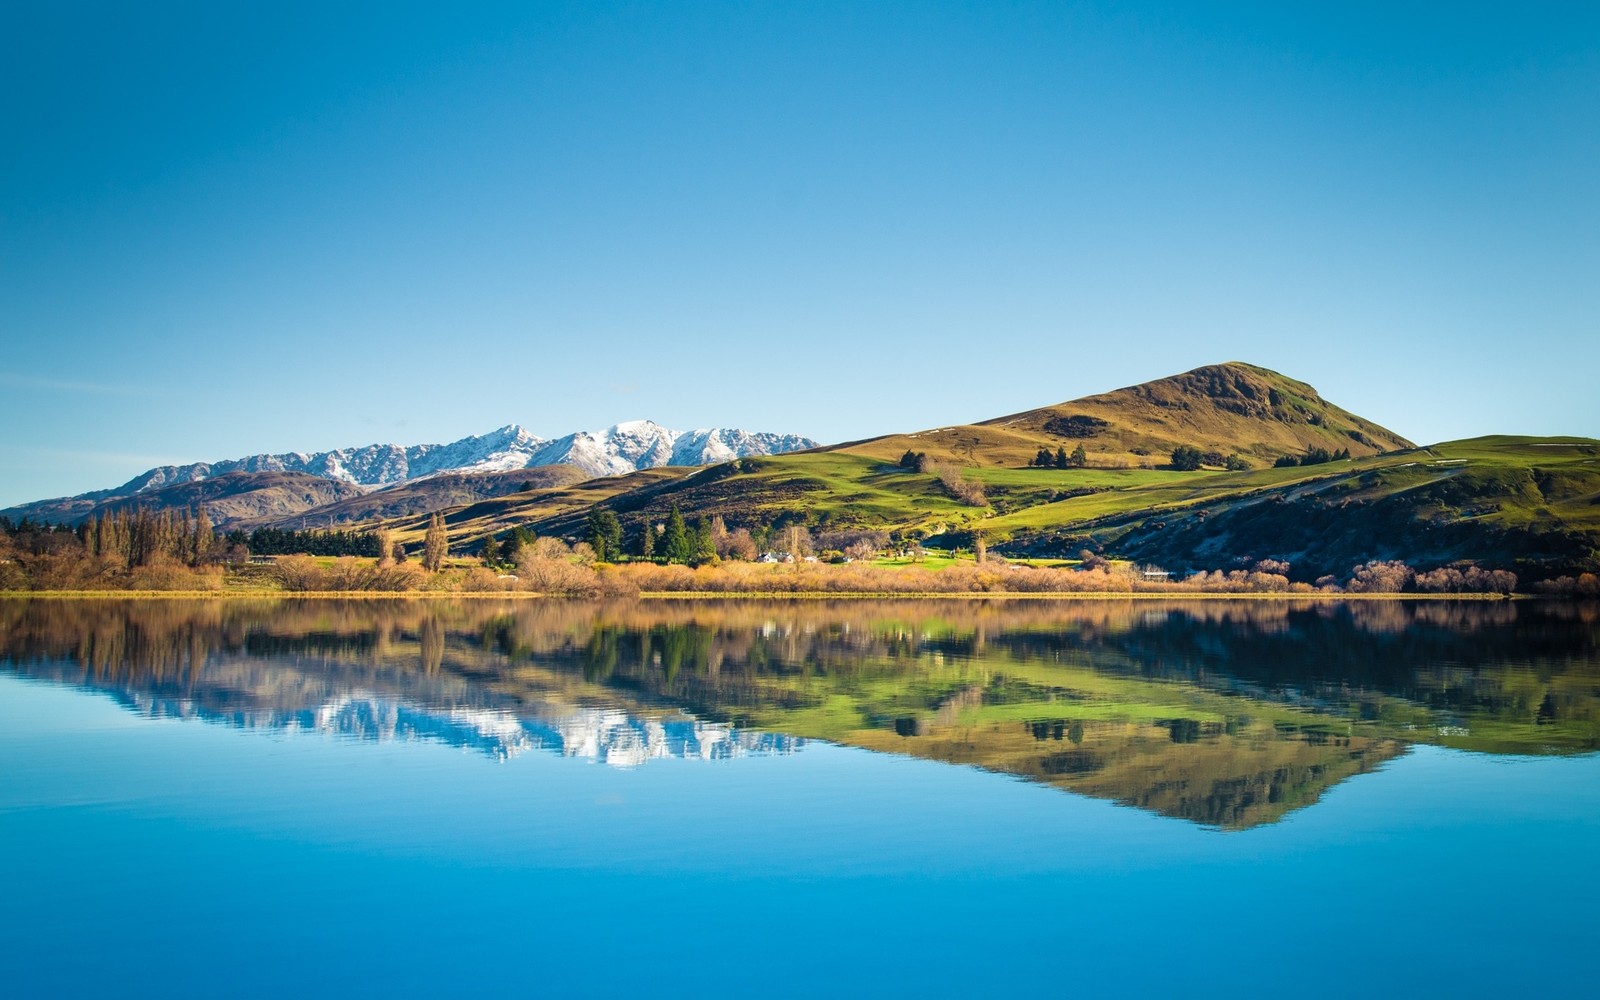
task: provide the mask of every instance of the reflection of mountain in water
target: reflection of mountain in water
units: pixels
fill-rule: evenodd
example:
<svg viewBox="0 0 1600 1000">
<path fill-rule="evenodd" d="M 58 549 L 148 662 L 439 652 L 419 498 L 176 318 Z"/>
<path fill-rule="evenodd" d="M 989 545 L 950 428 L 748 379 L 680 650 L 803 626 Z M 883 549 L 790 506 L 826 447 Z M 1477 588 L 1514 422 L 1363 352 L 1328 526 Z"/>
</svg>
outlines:
<svg viewBox="0 0 1600 1000">
<path fill-rule="evenodd" d="M 502 757 L 536 748 L 623 765 L 665 756 L 713 758 L 790 751 L 806 737 L 973 766 L 1226 829 L 1263 824 L 1316 801 L 1326 789 L 1425 742 L 1498 753 L 1585 753 L 1600 748 L 1600 611 L 1579 605 L 1215 602 L 1188 603 L 664 602 L 600 605 L 539 601 L 0 602 L 0 662 L 23 674 L 115 692 L 130 706 L 149 714 L 197 716 L 243 726 L 326 731 L 364 739 L 429 739 Z"/>
<path fill-rule="evenodd" d="M 781 734 L 748 732 L 688 717 L 642 718 L 614 709 L 581 708 L 525 718 L 505 709 L 435 708 L 357 689 L 320 705 L 297 710 L 279 708 L 212 712 L 194 698 L 157 697 L 127 690 L 117 692 L 120 702 L 152 718 L 197 718 L 240 728 L 314 732 L 367 741 L 424 740 L 478 751 L 504 760 L 532 749 L 601 762 L 614 767 L 633 767 L 654 759 L 670 758 L 716 760 L 753 755 L 793 753 L 803 745 L 804 740 Z"/>
</svg>

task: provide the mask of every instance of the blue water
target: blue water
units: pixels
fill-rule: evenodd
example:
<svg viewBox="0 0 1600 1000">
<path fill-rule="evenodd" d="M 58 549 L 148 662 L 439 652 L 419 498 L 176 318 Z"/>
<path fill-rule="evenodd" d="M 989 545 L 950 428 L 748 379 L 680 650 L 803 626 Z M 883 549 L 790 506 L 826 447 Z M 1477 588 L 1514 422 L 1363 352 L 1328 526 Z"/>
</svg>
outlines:
<svg viewBox="0 0 1600 1000">
<path fill-rule="evenodd" d="M 983 770 L 809 741 L 798 752 L 707 761 L 664 758 L 630 770 L 538 751 L 501 759 L 432 740 L 366 741 L 315 731 L 252 729 L 135 714 L 97 690 L 0 675 L 0 996 L 533 995 L 765 996 L 1233 993 L 1247 995 L 1594 995 L 1593 943 L 1600 929 L 1600 757 L 1499 757 L 1422 745 L 1327 790 L 1317 803 L 1270 824 L 1228 833 Z"/>
</svg>

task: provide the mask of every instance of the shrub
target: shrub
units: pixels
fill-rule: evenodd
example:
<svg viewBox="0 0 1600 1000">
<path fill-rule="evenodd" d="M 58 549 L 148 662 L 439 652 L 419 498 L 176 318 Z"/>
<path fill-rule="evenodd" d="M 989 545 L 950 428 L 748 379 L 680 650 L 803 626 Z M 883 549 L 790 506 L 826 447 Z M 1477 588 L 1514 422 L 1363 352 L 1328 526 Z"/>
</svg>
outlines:
<svg viewBox="0 0 1600 1000">
<path fill-rule="evenodd" d="M 1401 561 L 1375 561 L 1354 568 L 1346 589 L 1356 593 L 1402 593 L 1414 580 L 1415 574 L 1411 567 Z"/>
<path fill-rule="evenodd" d="M 326 567 L 320 565 L 314 557 L 297 555 L 281 558 L 273 564 L 271 575 L 285 590 L 296 592 L 325 591 L 410 591 L 418 589 L 428 574 L 417 564 L 408 562 L 395 565 L 380 565 L 377 561 L 351 556 L 340 557 Z"/>
<path fill-rule="evenodd" d="M 1191 471 L 1198 470 L 1201 466 L 1203 456 L 1199 449 L 1193 446 L 1183 445 L 1173 450 L 1171 454 L 1171 463 L 1173 468 L 1180 471 Z"/>
<path fill-rule="evenodd" d="M 163 591 L 202 590 L 221 590 L 223 582 L 223 572 L 221 567 L 215 566 L 193 569 L 178 560 L 163 556 L 158 556 L 148 563 L 129 570 L 127 585 L 129 589 Z"/>
</svg>

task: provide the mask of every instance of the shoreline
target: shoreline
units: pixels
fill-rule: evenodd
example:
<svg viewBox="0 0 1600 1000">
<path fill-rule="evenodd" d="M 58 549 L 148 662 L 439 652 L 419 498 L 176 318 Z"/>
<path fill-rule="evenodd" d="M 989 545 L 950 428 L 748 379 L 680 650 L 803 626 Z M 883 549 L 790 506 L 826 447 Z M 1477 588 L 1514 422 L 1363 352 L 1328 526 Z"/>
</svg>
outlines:
<svg viewBox="0 0 1600 1000">
<path fill-rule="evenodd" d="M 1380 593 L 1190 592 L 1186 593 L 1134 592 L 887 592 L 772 591 L 644 591 L 637 594 L 594 597 L 573 597 L 525 591 L 474 591 L 470 592 L 416 591 L 113 591 L 86 590 L 82 591 L 0 591 L 0 600 L 36 599 L 55 600 L 131 599 L 286 600 L 544 600 L 596 603 L 624 600 L 669 601 L 747 600 L 754 602 L 843 600 L 900 601 L 1037 601 L 1041 602 L 1170 601 L 1306 601 L 1329 602 L 1360 601 L 1462 601 L 1485 602 L 1563 599 L 1557 595 L 1468 592 L 1456 593 Z"/>
</svg>

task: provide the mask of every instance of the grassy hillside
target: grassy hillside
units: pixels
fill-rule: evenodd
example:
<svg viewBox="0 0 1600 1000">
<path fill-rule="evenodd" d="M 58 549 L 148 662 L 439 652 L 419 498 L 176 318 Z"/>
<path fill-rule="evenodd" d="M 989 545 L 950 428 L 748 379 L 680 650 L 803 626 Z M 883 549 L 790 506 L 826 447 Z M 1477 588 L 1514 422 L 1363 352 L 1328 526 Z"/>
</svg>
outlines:
<svg viewBox="0 0 1600 1000">
<path fill-rule="evenodd" d="M 1313 387 L 1263 368 L 1229 362 L 1098 395 L 973 424 L 878 438 L 841 446 L 837 450 L 892 462 L 908 449 L 967 466 L 1025 466 L 1041 447 L 1071 451 L 1081 443 L 1093 468 L 1155 468 L 1166 464 L 1174 448 L 1186 445 L 1227 455 L 1237 453 L 1257 466 L 1270 465 L 1277 457 L 1319 448 L 1362 456 L 1411 447 L 1412 442 L 1323 400 Z"/>
<path fill-rule="evenodd" d="M 630 534 L 645 522 L 661 522 L 676 504 L 688 518 L 722 516 L 730 527 L 762 528 L 800 522 L 814 529 L 872 528 L 945 545 L 968 545 L 977 531 L 1004 554 L 1070 558 L 1083 549 L 1179 569 L 1230 569 L 1247 559 L 1287 559 L 1297 580 L 1348 574 L 1353 566 L 1375 559 L 1401 559 L 1423 570 L 1463 560 L 1520 571 L 1527 580 L 1600 568 L 1600 443 L 1589 439 L 1490 437 L 1417 448 L 1398 436 L 1328 403 L 1306 384 L 1251 366 L 1228 364 L 992 421 L 690 470 L 658 470 L 458 507 L 447 518 L 459 545 L 522 523 L 544 534 L 579 536 L 594 504 L 616 511 Z M 1247 458 L 1250 469 L 1175 471 L 1169 456 L 1178 445 Z M 1040 447 L 1069 449 L 1084 443 L 1087 468 L 1029 468 Z M 1274 467 L 1275 458 L 1311 450 L 1350 451 L 1351 459 L 1306 466 Z M 905 450 L 925 451 L 936 464 L 921 472 L 898 464 Z M 960 499 L 947 480 L 953 472 L 980 489 L 982 500 Z M 397 524 L 405 536 L 420 535 L 421 517 Z"/>
<path fill-rule="evenodd" d="M 569 485 L 531 490 L 454 507 L 444 513 L 453 548 L 470 547 L 487 535 L 499 533 L 521 525 L 535 526 L 543 535 L 578 531 L 589 511 L 597 505 L 616 506 L 639 502 L 683 479 L 707 470 L 678 467 L 662 467 L 619 476 L 583 480 Z M 407 544 L 421 542 L 431 513 L 426 512 L 387 521 L 385 525 L 397 539 Z"/>
<path fill-rule="evenodd" d="M 1463 560 L 1516 569 L 1538 576 L 1600 568 L 1600 443 L 1594 440 L 1487 437 L 1437 445 L 1376 460 L 1355 461 L 1297 470 L 1308 475 L 1266 489 L 1162 496 L 1163 503 L 1137 507 L 1141 497 L 1127 496 L 1128 509 L 1057 521 L 1033 511 L 1039 528 L 1015 532 L 1017 547 L 1037 550 L 1060 546 L 1068 533 L 1087 537 L 1126 556 L 1176 567 L 1217 566 L 1242 556 L 1286 558 L 1308 576 L 1342 572 L 1368 559 L 1399 559 L 1424 568 Z"/>
</svg>

